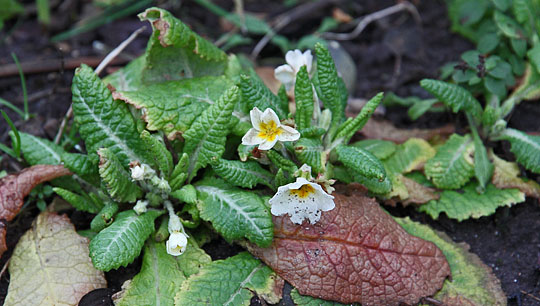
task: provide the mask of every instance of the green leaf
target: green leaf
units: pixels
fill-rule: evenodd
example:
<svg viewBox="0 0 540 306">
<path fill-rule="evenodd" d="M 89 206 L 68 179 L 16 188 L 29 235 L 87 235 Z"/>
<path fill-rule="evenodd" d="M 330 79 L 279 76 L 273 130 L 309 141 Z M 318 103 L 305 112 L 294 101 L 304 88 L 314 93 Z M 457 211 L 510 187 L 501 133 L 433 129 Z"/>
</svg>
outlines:
<svg viewBox="0 0 540 306">
<path fill-rule="evenodd" d="M 170 195 L 181 201 L 185 203 L 192 204 L 196 204 L 197 199 L 197 195 L 196 190 L 193 185 L 189 184 L 188 185 L 184 185 L 182 188 L 171 193 Z"/>
<path fill-rule="evenodd" d="M 121 266 L 126 266 L 134 260 L 140 253 L 145 241 L 154 230 L 154 220 L 164 212 L 151 210 L 141 215 L 137 215 L 133 210 L 128 210 L 122 212 L 117 215 L 113 223 L 108 227 L 101 231 L 92 239 L 89 247 L 90 251 L 90 256 L 95 267 L 100 270 L 105 271 L 116 269 Z"/>
<path fill-rule="evenodd" d="M 188 244 L 184 253 L 176 258 L 179 267 L 186 277 L 199 273 L 200 270 L 208 264 L 212 262 L 211 257 L 202 249 L 199 246 L 189 232 L 191 238 L 188 238 Z"/>
<path fill-rule="evenodd" d="M 89 155 L 95 155 L 98 149 L 103 148 L 109 148 L 118 158 L 123 166 L 126 168 L 131 161 L 147 162 L 147 156 L 146 150 L 139 136 L 135 122 L 127 106 L 123 103 L 112 99 L 111 92 L 88 66 L 83 65 L 77 69 L 74 77 L 72 86 L 73 100 L 73 110 L 75 122 L 79 125 L 79 133 L 85 142 L 87 151 Z"/>
<path fill-rule="evenodd" d="M 341 102 L 338 81 L 338 76 L 336 67 L 329 51 L 323 44 L 317 43 L 315 46 L 315 50 L 317 57 L 317 74 L 318 84 L 322 95 L 320 97 L 326 109 L 329 109 L 332 113 L 332 121 L 330 130 L 335 130 L 341 124 L 344 119 L 344 108 Z"/>
<path fill-rule="evenodd" d="M 8 19 L 16 15 L 17 14 L 22 13 L 24 12 L 24 8 L 18 1 L 14 0 L 2 0 L 0 3 L 2 6 L 2 10 L 0 10 L 0 29 L 2 29 L 3 23 L 3 21 Z"/>
<path fill-rule="evenodd" d="M 297 172 L 298 168 L 295 163 L 291 160 L 282 156 L 281 154 L 274 150 L 270 150 L 266 152 L 268 159 L 278 168 L 280 168 L 291 173 Z M 282 185 L 278 185 L 276 186 L 280 186 Z"/>
<path fill-rule="evenodd" d="M 275 96 L 264 84 L 258 77 L 242 75 L 240 83 L 238 85 L 241 92 L 243 108 L 242 111 L 245 113 L 249 113 L 249 111 L 256 107 L 263 111 L 270 108 L 276 112 L 277 116 L 281 119 L 285 119 L 287 116 L 288 110 L 284 108 L 279 97 Z"/>
<path fill-rule="evenodd" d="M 506 86 L 504 80 L 497 79 L 487 76 L 484 83 L 485 87 L 490 93 L 494 94 L 500 98 L 505 96 L 506 94 Z"/>
<path fill-rule="evenodd" d="M 208 76 L 198 78 L 152 84 L 136 91 L 130 91 L 116 92 L 113 94 L 114 98 L 122 100 L 130 104 L 143 111 L 143 118 L 147 123 L 146 128 L 151 131 L 163 131 L 169 139 L 174 139 L 177 135 L 186 131 L 200 114 L 211 105 L 215 104 L 225 91 L 231 87 L 232 83 L 223 76 L 219 77 Z"/>
<path fill-rule="evenodd" d="M 490 161 L 488 157 L 486 147 L 485 147 L 476 130 L 476 128 L 472 128 L 473 133 L 474 149 L 474 166 L 475 176 L 479 184 L 480 190 L 484 190 L 486 185 L 490 180 L 493 173 L 493 165 Z"/>
<path fill-rule="evenodd" d="M 133 60 L 124 67 L 118 70 L 104 78 L 103 79 L 103 83 L 112 85 L 117 91 L 136 91 L 142 87 L 141 78 L 143 69 L 146 63 L 144 58 L 146 57 L 142 56 Z"/>
<path fill-rule="evenodd" d="M 470 178 L 474 175 L 473 157 L 474 145 L 469 135 L 460 136 L 454 133 L 447 142 L 438 149 L 436 155 L 425 164 L 425 173 L 427 177 L 431 179 L 437 188 L 451 189 L 455 189 L 459 188 L 468 182 Z"/>
<path fill-rule="evenodd" d="M 496 24 L 503 34 L 510 38 L 519 39 L 526 38 L 524 31 L 521 27 L 516 21 L 502 13 L 498 11 L 495 11 L 493 17 L 494 15 L 494 20 Z"/>
<path fill-rule="evenodd" d="M 368 139 L 364 140 L 358 141 L 350 145 L 352 146 L 357 147 L 365 150 L 370 152 L 376 157 L 381 160 L 383 160 L 391 156 L 396 150 L 397 146 L 394 142 L 390 141 L 375 139 Z"/>
<path fill-rule="evenodd" d="M 163 177 L 168 179 L 170 174 L 174 167 L 171 153 L 167 149 L 163 141 L 159 135 L 153 135 L 146 131 L 141 132 L 141 138 L 150 153 L 154 158 L 153 160 L 154 162 L 153 164 L 159 169 Z"/>
<path fill-rule="evenodd" d="M 408 115 L 411 119 L 412 120 L 416 120 L 421 116 L 431 109 L 433 105 L 437 103 L 439 101 L 436 99 L 423 99 L 425 100 L 420 100 L 418 101 L 410 107 L 408 111 Z"/>
<path fill-rule="evenodd" d="M 377 194 L 387 194 L 392 191 L 393 185 L 391 179 L 387 176 L 382 180 L 374 178 L 369 178 L 362 175 L 353 171 L 350 173 L 353 177 L 353 181 L 361 184 L 365 186 L 370 191 Z"/>
<path fill-rule="evenodd" d="M 295 95 L 296 110 L 295 119 L 296 125 L 299 130 L 310 128 L 312 122 L 314 107 L 313 90 L 311 81 L 310 81 L 306 66 L 304 64 L 297 73 L 296 80 L 294 89 Z"/>
<path fill-rule="evenodd" d="M 433 200 L 419 207 L 419 211 L 425 212 L 433 218 L 437 219 L 440 213 L 444 212 L 449 218 L 461 221 L 471 218 L 475 219 L 493 214 L 497 208 L 504 206 L 508 206 L 525 201 L 525 195 L 517 189 L 497 189 L 493 184 L 488 184 L 485 189 L 484 193 L 480 194 L 477 191 L 479 185 L 475 182 L 469 182 L 460 192 L 449 190 L 443 192 L 439 200 Z"/>
<path fill-rule="evenodd" d="M 298 131 L 300 132 L 302 137 L 307 138 L 319 138 L 325 134 L 326 132 L 327 131 L 323 128 L 317 127 L 318 126 L 315 126 L 304 129 Z"/>
<path fill-rule="evenodd" d="M 190 28 L 165 10 L 158 8 L 149 8 L 138 16 L 143 21 L 148 20 L 151 24 L 154 31 L 149 41 L 145 57 L 145 65 L 143 72 L 142 79 L 143 83 L 151 83 L 210 75 L 221 75 L 225 70 L 227 63 L 227 55 L 222 51 L 211 43 L 190 30 Z"/>
<path fill-rule="evenodd" d="M 120 163 L 120 162 L 111 150 L 103 148 L 97 151 L 100 157 L 99 170 L 100 177 L 101 177 L 107 188 L 108 193 L 117 201 L 121 203 L 124 202 L 128 202 L 132 203 L 142 196 L 142 191 L 137 184 L 132 181 L 130 173 L 125 170 Z"/>
<path fill-rule="evenodd" d="M 199 169 L 206 166 L 213 157 L 219 158 L 225 150 L 226 137 L 230 130 L 230 119 L 233 109 L 239 98 L 239 87 L 233 86 L 220 97 L 217 102 L 207 109 L 195 120 L 190 128 L 185 132 L 183 136 L 185 140 L 184 153 L 189 154 L 188 173 L 188 177 L 190 181 L 196 174 Z"/>
<path fill-rule="evenodd" d="M 59 195 L 65 200 L 78 210 L 95 214 L 99 212 L 102 208 L 102 204 L 101 206 L 94 202 L 90 197 L 86 197 L 75 193 L 65 189 L 56 187 L 52 190 Z"/>
<path fill-rule="evenodd" d="M 491 269 L 483 263 L 478 256 L 470 252 L 467 244 L 453 242 L 452 239 L 445 234 L 432 229 L 428 226 L 417 222 L 412 221 L 408 218 L 393 218 L 410 234 L 432 242 L 441 249 L 448 261 L 452 275 L 452 280 L 445 280 L 444 284 L 441 290 L 434 295 L 433 298 L 443 303 L 443 305 L 462 305 L 466 303 L 470 303 L 470 305 L 504 305 L 506 302 L 506 297 L 497 278 L 492 274 Z"/>
<path fill-rule="evenodd" d="M 267 266 L 262 263 L 246 252 L 244 252 L 224 260 L 218 260 L 211 263 L 202 268 L 198 274 L 192 276 L 182 284 L 180 291 L 176 294 L 175 301 L 175 306 L 210 305 L 221 305 L 225 306 L 248 305 L 255 292 L 258 294 L 269 294 L 274 290 L 276 274 Z"/>
<path fill-rule="evenodd" d="M 275 188 L 272 184 L 273 180 L 273 175 L 268 171 L 262 168 L 257 162 L 251 161 L 244 162 L 240 161 L 232 160 L 219 159 L 212 163 L 212 167 L 216 174 L 232 185 L 251 189 L 258 184 L 262 184 L 267 186 L 270 188 Z"/>
<path fill-rule="evenodd" d="M 383 162 L 385 168 L 388 173 L 403 174 L 410 172 L 419 168 L 428 160 L 432 158 L 436 153 L 435 151 L 427 141 L 417 138 L 411 138 L 404 143 L 397 146 L 395 153 Z"/>
<path fill-rule="evenodd" d="M 469 91 L 457 85 L 441 81 L 429 79 L 424 79 L 419 83 L 424 89 L 432 94 L 447 106 L 451 108 L 456 113 L 461 110 L 469 112 L 476 118 L 480 118 L 482 111 L 481 105 L 472 95 Z"/>
<path fill-rule="evenodd" d="M 90 159 L 88 155 L 84 154 L 64 152 L 61 156 L 62 161 L 65 167 L 66 167 L 71 171 L 80 176 L 82 176 L 86 179 L 89 176 L 93 176 L 98 174 L 97 161 L 96 163 Z"/>
<path fill-rule="evenodd" d="M 522 24 L 534 19 L 534 15 L 533 8 L 530 6 L 535 2 L 528 0 L 512 0 L 512 9 L 517 21 Z"/>
<path fill-rule="evenodd" d="M 118 211 L 119 207 L 117 203 L 113 202 L 106 202 L 103 206 L 99 212 L 92 220 L 90 226 L 90 230 L 94 232 L 99 232 L 108 226 L 114 221 L 113 217 Z"/>
<path fill-rule="evenodd" d="M 348 120 L 344 123 L 338 128 L 338 132 L 335 138 L 339 138 L 343 137 L 346 144 L 352 136 L 359 130 L 363 128 L 363 127 L 371 117 L 375 110 L 381 102 L 383 97 L 383 93 L 379 93 L 367 102 L 364 106 L 359 114 L 352 120 Z"/>
<path fill-rule="evenodd" d="M 511 5 L 511 1 L 509 0 L 492 0 L 492 1 L 496 8 L 502 11 L 506 11 L 510 6 Z"/>
<path fill-rule="evenodd" d="M 144 253 L 141 270 L 129 283 L 124 283 L 120 297 L 113 302 L 117 306 L 144 305 L 155 305 L 174 306 L 174 297 L 178 289 L 186 279 L 179 267 L 175 258 L 167 253 L 165 243 L 157 243 L 149 239 L 144 248 Z"/>
<path fill-rule="evenodd" d="M 379 159 L 378 159 L 372 154 L 370 152 L 357 147 L 347 146 L 341 145 L 336 148 L 336 152 L 338 156 L 338 160 L 342 162 L 346 167 L 355 172 L 369 179 L 373 179 L 378 180 L 381 182 L 386 178 L 386 172 L 383 165 Z"/>
<path fill-rule="evenodd" d="M 296 288 L 294 288 L 291 292 L 290 294 L 293 301 L 295 305 L 300 306 L 345 306 L 345 304 L 343 304 L 333 301 L 329 301 L 320 299 L 306 295 L 300 295 L 300 294 Z M 357 304 L 346 304 L 349 305 L 359 305 Z"/>
<path fill-rule="evenodd" d="M 264 247 L 270 245 L 273 237 L 273 225 L 271 215 L 268 208 L 260 197 L 252 191 L 247 191 L 231 186 L 220 180 L 216 179 L 208 179 L 197 183 L 196 188 L 199 194 L 200 202 L 197 204 L 200 211 L 200 217 L 204 220 L 212 222 L 213 227 L 227 240 L 230 241 L 237 239 L 246 238 L 260 246 Z"/>
<path fill-rule="evenodd" d="M 31 165 L 43 164 L 54 165 L 59 165 L 62 161 L 62 154 L 64 153 L 64 149 L 60 146 L 46 139 L 40 138 L 23 132 L 19 132 L 21 143 L 21 147 L 24 159 Z"/>
<path fill-rule="evenodd" d="M 530 170 L 535 173 L 540 173 L 540 136 L 530 136 L 518 130 L 512 129 L 506 129 L 503 134 L 502 138 L 509 141 L 511 145 L 511 151 L 515 154 L 517 162 L 525 166 L 528 170 Z"/>
<path fill-rule="evenodd" d="M 169 183 L 172 191 L 178 190 L 184 183 L 187 178 L 188 165 L 189 161 L 189 155 L 185 153 L 183 154 L 182 154 L 178 162 L 173 170 L 169 180 Z"/>
<path fill-rule="evenodd" d="M 540 72 L 540 43 L 538 43 L 534 45 L 534 47 L 527 52 L 527 56 L 534 67 L 539 74 Z"/>
<path fill-rule="evenodd" d="M 323 162 L 326 154 L 321 140 L 320 139 L 306 138 L 301 138 L 295 143 L 294 148 L 295 154 L 298 159 L 300 163 L 309 165 L 316 174 L 324 172 L 325 166 Z"/>
<path fill-rule="evenodd" d="M 512 48 L 519 57 L 523 57 L 526 54 L 527 50 L 527 40 L 525 39 L 510 39 L 511 45 Z"/>
</svg>

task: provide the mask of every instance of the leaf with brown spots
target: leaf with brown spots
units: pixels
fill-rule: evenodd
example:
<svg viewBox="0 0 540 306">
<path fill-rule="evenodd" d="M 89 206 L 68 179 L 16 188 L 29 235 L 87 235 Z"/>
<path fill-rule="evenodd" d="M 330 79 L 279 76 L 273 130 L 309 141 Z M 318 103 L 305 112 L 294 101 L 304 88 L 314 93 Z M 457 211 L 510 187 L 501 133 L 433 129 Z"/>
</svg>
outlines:
<svg viewBox="0 0 540 306">
<path fill-rule="evenodd" d="M 21 208 L 24 202 L 24 197 L 27 196 L 34 187 L 42 183 L 56 178 L 61 176 L 70 175 L 71 173 L 68 169 L 60 165 L 37 165 L 25 169 L 17 173 L 6 176 L 0 180 L 0 257 L 7 248 L 5 240 L 7 222 L 11 221 L 17 214 Z"/>
<path fill-rule="evenodd" d="M 352 195 L 335 194 L 335 209 L 322 214 L 320 221 L 314 225 L 306 223 L 299 225 L 293 224 L 288 216 L 274 217 L 274 242 L 269 248 L 259 248 L 254 245 L 249 246 L 250 251 L 260 258 L 282 277 L 298 289 L 300 294 L 345 303 L 360 303 L 365 306 L 374 305 L 397 305 L 401 303 L 416 304 L 422 297 L 434 295 L 442 286 L 444 281 L 450 274 L 450 269 L 444 254 L 432 243 L 410 235 L 385 212 L 379 206 L 375 200 L 355 190 Z"/>
</svg>

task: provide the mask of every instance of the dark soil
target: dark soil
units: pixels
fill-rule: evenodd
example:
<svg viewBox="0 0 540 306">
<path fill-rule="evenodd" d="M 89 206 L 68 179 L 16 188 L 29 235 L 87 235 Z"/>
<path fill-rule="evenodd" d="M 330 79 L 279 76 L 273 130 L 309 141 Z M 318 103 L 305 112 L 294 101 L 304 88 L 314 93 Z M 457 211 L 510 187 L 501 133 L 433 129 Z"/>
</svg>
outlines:
<svg viewBox="0 0 540 306">
<path fill-rule="evenodd" d="M 355 61 L 358 76 L 353 96 L 367 98 L 380 91 L 393 91 L 402 96 L 415 95 L 426 96 L 417 83 L 424 77 L 437 77 L 439 67 L 449 61 L 456 60 L 462 52 L 473 47 L 469 42 L 458 36 L 450 33 L 446 9 L 443 1 L 416 1 L 423 24 L 420 28 L 407 13 L 398 14 L 371 24 L 358 38 L 341 43 Z M 410 207 L 387 208 L 395 216 L 407 216 L 445 232 L 457 242 L 464 241 L 493 271 L 499 279 L 511 305 L 540 305 L 540 215 L 540 204 L 529 198 L 526 203 L 500 209 L 492 216 L 459 223 L 442 216 L 436 221 Z M 42 62 L 59 59 L 67 60 L 84 56 L 99 57 L 107 53 L 92 48 L 92 42 L 100 41 L 109 49 L 114 48 L 132 32 L 142 25 L 136 17 L 125 18 L 56 45 L 49 43 L 47 37 L 67 29 L 75 20 L 63 17 L 48 31 L 37 24 L 34 16 L 18 21 L 8 22 L 0 34 L 0 67 L 12 62 L 10 53 L 15 51 L 21 62 L 38 60 Z M 57 70 L 25 76 L 30 100 L 30 110 L 35 116 L 25 123 L 12 111 L 6 110 L 20 130 L 50 139 L 54 138 L 60 122 L 71 102 L 70 85 L 74 70 L 57 68 Z M 193 3 L 183 3 L 181 7 L 166 2 L 165 6 L 203 35 L 216 40 L 220 35 L 218 18 Z M 429 114 L 415 122 L 409 121 L 403 108 L 389 108 L 384 116 L 400 127 L 432 127 L 451 122 L 461 125 L 460 118 L 447 114 Z M 29 228 L 39 210 L 30 202 L 8 226 L 7 242 L 9 249 L 0 260 L 0 268 L 5 265 L 21 235 Z M 540 107 L 536 101 L 520 105 L 512 114 L 510 126 L 527 131 L 540 132 Z M 288 37 L 298 38 L 317 28 L 322 17 L 329 14 L 327 9 L 305 16 L 284 30 L 282 34 Z M 105 273 L 111 290 L 93 293 L 106 298 L 119 289 L 124 281 L 133 277 L 140 268 L 140 259 L 127 267 Z M 358 3 L 354 1 L 342 1 L 341 7 L 356 17 L 393 5 L 394 1 L 381 1 L 371 0 Z M 0 97 L 15 103 L 22 108 L 22 92 L 18 75 L 0 78 Z M 213 259 L 222 259 L 241 251 L 240 247 L 228 244 L 220 239 L 203 246 Z M 269 19 L 289 9 L 280 4 L 246 1 L 246 11 L 265 13 Z M 129 46 L 126 53 L 130 59 L 143 52 L 151 30 L 147 27 L 146 31 Z M 64 16 L 79 16 L 84 8 L 89 8 L 89 2 L 72 1 L 72 5 L 63 12 Z M 77 229 L 87 228 L 90 221 L 89 217 L 81 213 L 67 211 Z M 16 171 L 25 166 L 5 156 L 0 167 L 10 172 Z M 0 279 L 0 300 L 5 299 L 10 274 L 5 272 Z M 282 57 L 277 47 L 270 45 L 262 51 L 261 57 Z M 9 143 L 8 126 L 2 121 L 0 125 L 0 142 Z M 229 11 L 232 7 L 232 1 L 215 1 Z M 281 304 L 290 305 L 290 297 L 285 297 Z M 251 51 L 251 48 L 242 47 L 232 51 Z M 261 305 L 255 297 L 251 305 Z M 97 301 L 89 296 L 85 302 Z"/>
</svg>

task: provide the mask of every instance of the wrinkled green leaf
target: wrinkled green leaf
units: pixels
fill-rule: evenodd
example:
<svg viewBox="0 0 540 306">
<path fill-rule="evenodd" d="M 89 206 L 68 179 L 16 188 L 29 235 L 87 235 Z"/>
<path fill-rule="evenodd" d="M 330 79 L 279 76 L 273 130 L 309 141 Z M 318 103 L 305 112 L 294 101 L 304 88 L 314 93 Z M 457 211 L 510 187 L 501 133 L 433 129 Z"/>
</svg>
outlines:
<svg viewBox="0 0 540 306">
<path fill-rule="evenodd" d="M 142 195 L 142 191 L 137 184 L 132 181 L 130 173 L 124 169 L 117 158 L 111 150 L 103 148 L 97 151 L 100 157 L 99 170 L 100 176 L 107 188 L 107 190 L 111 197 L 120 202 L 128 202 L 133 203 Z"/>
<path fill-rule="evenodd" d="M 502 138 L 508 140 L 511 145 L 511 150 L 515 155 L 518 162 L 523 165 L 528 169 L 536 173 L 540 173 L 540 136 L 530 136 L 518 130 L 512 129 L 507 129 L 503 134 Z"/>
<path fill-rule="evenodd" d="M 240 83 L 238 85 L 241 92 L 243 108 L 242 111 L 247 114 L 255 107 L 259 108 L 259 110 L 264 111 L 268 108 L 270 108 L 275 111 L 277 115 L 280 119 L 286 119 L 288 111 L 281 102 L 280 98 L 273 94 L 256 75 L 248 76 L 242 74 Z"/>
<path fill-rule="evenodd" d="M 329 109 L 332 113 L 332 121 L 330 130 L 335 130 L 341 124 L 344 119 L 344 107 L 340 99 L 340 91 L 338 83 L 338 78 L 337 70 L 329 50 L 323 44 L 317 43 L 315 46 L 315 50 L 317 57 L 317 75 L 318 83 L 322 96 L 320 97 L 326 109 Z"/>
<path fill-rule="evenodd" d="M 296 156 L 300 163 L 309 165 L 314 173 L 317 174 L 323 172 L 325 166 L 323 163 L 323 161 L 325 154 L 322 142 L 320 139 L 306 138 L 301 138 L 295 143 L 294 148 Z"/>
<path fill-rule="evenodd" d="M 251 161 L 244 162 L 232 160 L 219 159 L 212 163 L 212 168 L 219 176 L 229 183 L 233 185 L 245 188 L 252 188 L 258 184 L 262 184 L 272 188 L 273 176 L 270 172 L 262 168 L 257 162 Z"/>
<path fill-rule="evenodd" d="M 163 176 L 168 179 L 170 174 L 174 167 L 171 153 L 168 150 L 163 142 L 162 137 L 160 139 L 159 135 L 152 135 L 147 131 L 142 131 L 141 138 L 146 146 L 148 150 L 153 157 L 153 163 L 160 171 Z"/>
<path fill-rule="evenodd" d="M 141 56 L 127 64 L 126 66 L 103 78 L 103 83 L 112 85 L 117 91 L 135 91 L 141 88 L 142 84 L 141 81 L 142 71 L 145 65 L 145 57 Z"/>
<path fill-rule="evenodd" d="M 101 210 L 102 206 L 95 202 L 88 196 L 83 196 L 62 188 L 56 187 L 53 188 L 54 192 L 61 196 L 65 200 L 78 210 L 87 212 L 95 214 Z"/>
<path fill-rule="evenodd" d="M 483 143 L 475 129 L 473 129 L 474 153 L 474 167 L 475 175 L 481 189 L 484 190 L 485 186 L 490 180 L 493 173 L 493 165 L 490 161 L 488 157 L 486 148 Z"/>
<path fill-rule="evenodd" d="M 432 94 L 447 106 L 452 108 L 453 112 L 457 112 L 461 110 L 467 111 L 476 118 L 481 118 L 482 109 L 480 104 L 472 95 L 469 91 L 457 85 L 436 80 L 428 79 L 424 79 L 419 83 L 424 89 Z"/>
<path fill-rule="evenodd" d="M 435 151 L 427 141 L 419 138 L 411 138 L 404 143 L 397 146 L 395 153 L 383 162 L 386 170 L 390 173 L 397 173 L 402 174 L 410 172 L 417 169 L 423 165 L 424 163 L 435 155 Z"/>
<path fill-rule="evenodd" d="M 179 267 L 186 277 L 199 273 L 200 270 L 208 264 L 212 262 L 211 257 L 202 249 L 198 245 L 194 238 L 190 237 L 188 240 L 188 244 L 184 253 L 176 258 Z"/>
<path fill-rule="evenodd" d="M 300 68 L 297 74 L 294 88 L 295 96 L 296 109 L 295 120 L 297 127 L 300 130 L 310 128 L 312 120 L 314 108 L 313 90 L 311 81 L 310 81 L 306 66 L 305 65 Z"/>
<path fill-rule="evenodd" d="M 218 179 L 208 179 L 197 183 L 195 186 L 199 194 L 199 200 L 198 207 L 200 211 L 200 217 L 205 220 L 211 222 L 213 226 L 226 240 L 231 241 L 237 239 L 246 238 L 260 246 L 267 246 L 271 243 L 273 236 L 273 225 L 271 215 L 262 198 L 252 191 L 243 190 L 229 185 Z"/>
<path fill-rule="evenodd" d="M 386 172 L 382 163 L 372 154 L 367 151 L 357 147 L 347 146 L 341 145 L 336 148 L 336 152 L 338 155 L 338 160 L 342 162 L 346 167 L 365 177 L 370 179 L 374 179 L 378 180 L 382 182 L 386 176 Z"/>
<path fill-rule="evenodd" d="M 364 140 L 358 141 L 350 145 L 356 147 L 366 150 L 373 154 L 376 157 L 381 160 L 385 159 L 392 155 L 396 151 L 397 145 L 393 142 L 384 140 L 376 139 L 368 139 Z"/>
<path fill-rule="evenodd" d="M 383 93 L 379 93 L 365 104 L 360 113 L 352 120 L 348 120 L 343 124 L 339 128 L 337 133 L 336 138 L 340 138 L 343 137 L 347 143 L 351 137 L 359 130 L 363 128 L 363 127 L 371 117 L 375 110 L 381 102 L 383 97 Z"/>
<path fill-rule="evenodd" d="M 118 214 L 112 224 L 97 234 L 92 240 L 89 247 L 90 251 L 90 256 L 95 267 L 100 270 L 105 271 L 118 268 L 121 266 L 126 266 L 134 260 L 140 253 L 145 241 L 154 230 L 154 221 L 162 212 L 154 210 L 150 210 L 144 214 L 138 215 L 132 210 L 127 210 Z"/>
</svg>

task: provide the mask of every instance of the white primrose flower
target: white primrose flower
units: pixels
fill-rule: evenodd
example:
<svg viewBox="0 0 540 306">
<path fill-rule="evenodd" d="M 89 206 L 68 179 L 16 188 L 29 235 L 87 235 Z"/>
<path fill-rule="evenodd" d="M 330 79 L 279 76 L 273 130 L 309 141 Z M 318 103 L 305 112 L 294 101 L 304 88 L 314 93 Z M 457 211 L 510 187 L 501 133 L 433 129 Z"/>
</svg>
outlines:
<svg viewBox="0 0 540 306">
<path fill-rule="evenodd" d="M 276 216 L 289 214 L 292 222 L 297 224 L 301 224 L 305 218 L 309 219 L 310 223 L 314 224 L 319 221 L 322 211 L 327 211 L 332 210 L 335 206 L 334 197 L 328 194 L 322 189 L 320 185 L 310 182 L 304 178 L 298 177 L 296 182 L 279 187 L 277 193 L 268 201 L 271 205 L 271 213 Z"/>
<path fill-rule="evenodd" d="M 155 172 L 149 165 L 145 164 L 140 164 L 142 165 L 137 165 L 131 168 L 131 176 L 133 180 L 139 181 L 145 179 L 151 178 L 151 177 L 155 176 Z"/>
<path fill-rule="evenodd" d="M 295 50 L 291 50 L 287 52 L 285 57 L 287 64 L 277 67 L 274 72 L 274 77 L 278 80 L 284 85 L 286 90 L 288 91 L 295 85 L 296 75 L 302 66 L 306 65 L 308 73 L 311 74 L 313 57 L 310 50 L 308 50 L 303 53 L 297 49 Z"/>
<path fill-rule="evenodd" d="M 142 200 L 138 200 L 133 208 L 134 211 L 139 215 L 146 212 L 147 211 L 148 201 Z"/>
<path fill-rule="evenodd" d="M 291 127 L 281 124 L 277 115 L 272 109 L 268 108 L 263 112 L 262 112 L 256 107 L 250 111 L 251 122 L 253 127 L 242 137 L 242 145 L 259 145 L 258 150 L 270 150 L 278 141 L 295 141 L 300 138 L 300 134 L 298 131 Z"/>
<path fill-rule="evenodd" d="M 184 253 L 184 250 L 185 252 L 188 241 L 187 237 L 188 238 L 186 234 L 180 231 L 175 231 L 170 234 L 169 238 L 166 242 L 166 247 L 167 253 L 174 256 L 178 256 Z"/>
</svg>

